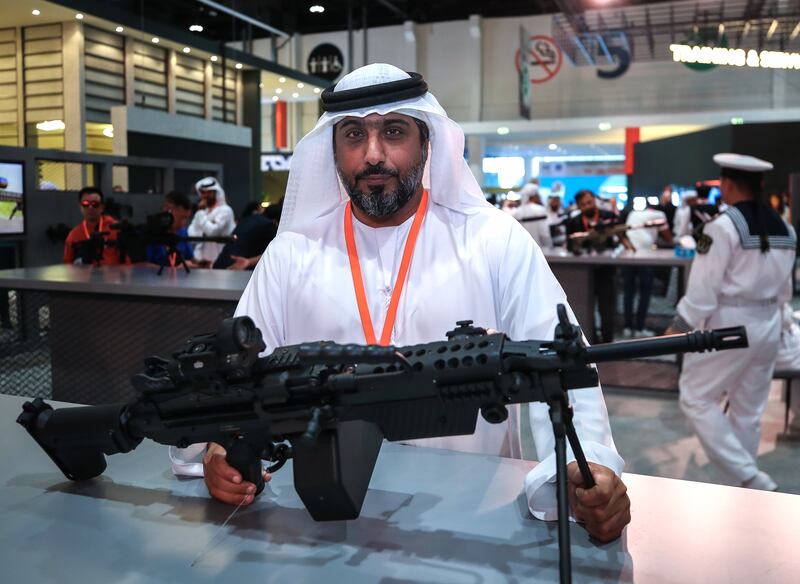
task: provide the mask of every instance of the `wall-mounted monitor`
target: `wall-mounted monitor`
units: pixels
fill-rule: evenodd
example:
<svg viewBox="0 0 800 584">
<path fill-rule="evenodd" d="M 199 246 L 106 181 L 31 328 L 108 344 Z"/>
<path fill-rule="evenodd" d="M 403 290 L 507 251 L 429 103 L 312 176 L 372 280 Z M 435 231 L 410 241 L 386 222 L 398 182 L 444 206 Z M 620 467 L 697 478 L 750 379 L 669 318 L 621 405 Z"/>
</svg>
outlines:
<svg viewBox="0 0 800 584">
<path fill-rule="evenodd" d="M 24 214 L 25 210 L 24 201 L 24 167 L 22 163 L 16 162 L 0 162 L 0 236 L 15 235 L 22 235 L 25 231 L 25 225 Z"/>
</svg>

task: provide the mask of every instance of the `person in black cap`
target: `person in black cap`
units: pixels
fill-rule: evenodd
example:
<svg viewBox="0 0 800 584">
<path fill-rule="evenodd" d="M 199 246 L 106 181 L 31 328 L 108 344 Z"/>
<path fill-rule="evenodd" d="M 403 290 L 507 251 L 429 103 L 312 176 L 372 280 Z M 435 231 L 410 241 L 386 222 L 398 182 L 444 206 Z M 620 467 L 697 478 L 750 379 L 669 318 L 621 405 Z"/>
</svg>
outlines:
<svg viewBox="0 0 800 584">
<path fill-rule="evenodd" d="M 714 160 L 721 168 L 721 195 L 728 208 L 705 226 L 696 246 L 698 254 L 693 265 L 686 294 L 679 303 L 676 317 L 668 332 L 685 332 L 695 329 L 745 325 L 750 348 L 706 354 L 686 354 L 679 383 L 681 407 L 691 422 L 709 458 L 730 482 L 743 487 L 776 491 L 777 485 L 757 464 L 761 417 L 765 407 L 780 341 L 781 323 L 780 307 L 792 297 L 791 273 L 795 260 L 796 238 L 794 231 L 769 205 L 763 193 L 763 173 L 774 168 L 771 163 L 753 157 L 727 153 L 715 155 Z M 725 393 L 729 403 L 727 416 L 719 406 Z"/>
<path fill-rule="evenodd" d="M 213 265 L 213 269 L 224 269 L 241 271 L 254 269 L 268 245 L 276 237 L 283 199 L 279 203 L 268 205 L 265 209 L 260 202 L 254 202 L 246 208 L 232 235 L 237 239 L 225 245 Z"/>
</svg>

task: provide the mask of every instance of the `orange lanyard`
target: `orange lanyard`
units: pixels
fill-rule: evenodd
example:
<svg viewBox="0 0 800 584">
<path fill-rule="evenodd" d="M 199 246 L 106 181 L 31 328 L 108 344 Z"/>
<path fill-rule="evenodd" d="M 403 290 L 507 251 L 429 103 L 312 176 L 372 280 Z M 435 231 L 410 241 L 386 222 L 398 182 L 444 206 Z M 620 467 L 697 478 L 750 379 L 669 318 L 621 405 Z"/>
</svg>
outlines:
<svg viewBox="0 0 800 584">
<path fill-rule="evenodd" d="M 82 223 L 83 229 L 87 240 L 91 238 L 85 219 Z M 101 216 L 99 223 L 99 227 L 98 231 L 102 234 L 103 228 L 103 220 Z"/>
<path fill-rule="evenodd" d="M 389 345 L 399 303 L 413 254 L 416 242 L 427 207 L 428 197 L 427 191 L 423 191 L 422 197 L 414 218 L 405 246 L 400 266 L 384 324 L 380 340 L 380 345 Z M 365 337 L 366 343 L 372 345 L 376 344 L 376 339 L 367 301 L 354 235 L 351 203 L 347 202 L 344 217 L 344 224 L 345 238 L 355 293 L 359 312 Z"/>
<path fill-rule="evenodd" d="M 599 210 L 589 222 L 584 215 L 582 217 L 582 221 L 584 226 L 584 230 L 588 231 L 588 230 L 599 222 Z"/>
<path fill-rule="evenodd" d="M 177 253 L 170 253 L 168 257 L 169 257 L 169 259 L 170 267 L 174 268 L 176 264 L 177 258 Z"/>
</svg>

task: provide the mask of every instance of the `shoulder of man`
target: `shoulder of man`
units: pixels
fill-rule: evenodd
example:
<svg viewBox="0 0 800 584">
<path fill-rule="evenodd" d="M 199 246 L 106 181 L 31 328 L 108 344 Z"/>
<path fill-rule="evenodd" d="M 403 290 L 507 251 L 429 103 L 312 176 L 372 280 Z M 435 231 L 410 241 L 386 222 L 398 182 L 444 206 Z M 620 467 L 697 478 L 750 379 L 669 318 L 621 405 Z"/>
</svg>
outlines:
<svg viewBox="0 0 800 584">
<path fill-rule="evenodd" d="M 493 206 L 481 207 L 478 211 L 465 214 L 442 207 L 437 208 L 438 221 L 457 224 L 465 222 L 467 231 L 470 235 L 468 243 L 478 245 L 485 251 L 495 250 L 500 255 L 508 248 L 509 242 L 519 237 L 522 242 L 532 241 L 529 233 L 520 221 L 514 216 Z"/>
<path fill-rule="evenodd" d="M 581 218 L 581 213 L 567 218 L 564 224 L 568 232 L 583 231 L 584 229 L 583 224 Z"/>
<path fill-rule="evenodd" d="M 67 241 L 71 241 L 83 235 L 82 223 L 80 223 L 73 227 L 69 232 L 67 236 Z"/>
<path fill-rule="evenodd" d="M 717 245 L 726 240 L 739 241 L 738 235 L 732 219 L 725 213 L 720 213 L 707 222 L 702 227 L 702 231 L 697 240 L 697 245 L 696 250 L 698 254 L 706 254 L 716 242 Z"/>
</svg>

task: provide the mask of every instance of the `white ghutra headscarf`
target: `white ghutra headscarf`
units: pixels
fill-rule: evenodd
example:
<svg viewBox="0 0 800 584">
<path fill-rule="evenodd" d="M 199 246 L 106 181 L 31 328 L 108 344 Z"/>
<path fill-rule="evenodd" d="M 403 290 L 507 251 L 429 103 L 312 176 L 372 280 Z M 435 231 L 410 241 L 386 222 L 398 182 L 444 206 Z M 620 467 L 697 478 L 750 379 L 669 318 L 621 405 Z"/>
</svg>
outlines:
<svg viewBox="0 0 800 584">
<path fill-rule="evenodd" d="M 394 112 L 414 117 L 426 123 L 430 132 L 430 154 L 427 159 L 423 180 L 432 201 L 456 211 L 468 214 L 481 207 L 489 205 L 464 158 L 464 134 L 459 125 L 449 118 L 434 96 L 429 91 L 420 97 L 358 109 L 323 113 L 314 129 L 300 140 L 293 154 L 279 230 L 302 232 L 302 226 L 329 212 L 348 198 L 335 167 L 332 137 L 333 126 L 344 117 L 365 117 L 374 113 L 384 115 Z M 349 90 L 410 78 L 409 74 L 390 64 L 370 64 L 345 75 L 334 88 L 334 92 Z"/>
</svg>

